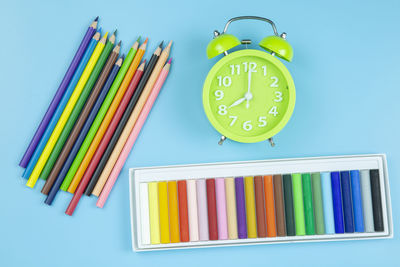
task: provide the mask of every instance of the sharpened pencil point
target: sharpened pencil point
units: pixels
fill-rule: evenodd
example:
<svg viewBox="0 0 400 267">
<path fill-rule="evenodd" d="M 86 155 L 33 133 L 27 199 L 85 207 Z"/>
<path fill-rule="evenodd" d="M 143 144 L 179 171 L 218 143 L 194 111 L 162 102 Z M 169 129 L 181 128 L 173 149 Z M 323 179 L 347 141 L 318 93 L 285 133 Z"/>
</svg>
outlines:
<svg viewBox="0 0 400 267">
<path fill-rule="evenodd" d="M 94 20 L 94 21 L 98 21 L 99 17 L 98 15 Z"/>
<path fill-rule="evenodd" d="M 117 45 L 117 46 L 121 46 L 122 41 L 120 40 L 118 44 Z"/>
<path fill-rule="evenodd" d="M 141 37 L 140 35 L 136 41 L 139 42 L 141 38 Z"/>
<path fill-rule="evenodd" d="M 159 46 L 161 49 L 163 45 L 163 43 L 165 41 L 162 41 Z"/>
<path fill-rule="evenodd" d="M 148 38 L 146 38 L 143 44 L 147 44 L 148 40 Z"/>
<path fill-rule="evenodd" d="M 172 58 L 170 58 L 167 64 L 171 64 Z"/>
<path fill-rule="evenodd" d="M 96 31 L 99 32 L 101 34 L 102 27 L 101 29 L 101 27 Z"/>
<path fill-rule="evenodd" d="M 113 34 L 114 35 L 118 34 L 117 33 L 117 29 L 116 28 Z"/>
</svg>

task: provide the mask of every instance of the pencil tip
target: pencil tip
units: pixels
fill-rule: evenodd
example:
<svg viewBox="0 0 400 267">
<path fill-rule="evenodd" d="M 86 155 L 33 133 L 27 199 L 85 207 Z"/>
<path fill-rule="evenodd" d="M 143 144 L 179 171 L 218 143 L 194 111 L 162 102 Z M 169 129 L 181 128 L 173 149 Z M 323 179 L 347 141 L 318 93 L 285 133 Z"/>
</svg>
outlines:
<svg viewBox="0 0 400 267">
<path fill-rule="evenodd" d="M 171 64 L 172 58 L 170 58 L 167 64 Z"/>
<path fill-rule="evenodd" d="M 168 47 L 171 47 L 172 45 L 172 40 L 171 40 L 168 45 Z"/>
<path fill-rule="evenodd" d="M 117 45 L 117 46 L 121 46 L 122 41 L 120 40 L 118 44 Z"/>
<path fill-rule="evenodd" d="M 100 33 L 101 33 L 102 28 L 101 27 L 96 31 Z"/>
<path fill-rule="evenodd" d="M 144 44 L 147 44 L 148 40 L 148 38 L 146 38 L 144 42 Z"/>
<path fill-rule="evenodd" d="M 140 35 L 136 41 L 139 42 L 141 38 L 141 37 Z"/>
<path fill-rule="evenodd" d="M 116 28 L 113 34 L 114 35 L 118 34 L 117 33 L 117 29 Z"/>
<path fill-rule="evenodd" d="M 163 45 L 163 43 L 165 41 L 162 41 L 159 46 L 161 49 Z"/>
<path fill-rule="evenodd" d="M 94 20 L 94 21 L 98 21 L 99 17 L 98 15 Z"/>
</svg>

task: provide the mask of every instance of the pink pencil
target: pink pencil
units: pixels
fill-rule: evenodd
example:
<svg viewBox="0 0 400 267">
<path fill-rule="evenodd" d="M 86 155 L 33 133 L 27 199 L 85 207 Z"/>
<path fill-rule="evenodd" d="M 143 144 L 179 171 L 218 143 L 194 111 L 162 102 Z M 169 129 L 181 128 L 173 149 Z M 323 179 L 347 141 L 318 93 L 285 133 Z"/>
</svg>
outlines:
<svg viewBox="0 0 400 267">
<path fill-rule="evenodd" d="M 169 71 L 172 59 L 171 58 L 164 67 L 160 73 L 159 77 L 155 83 L 153 88 L 132 130 L 122 150 L 104 187 L 97 201 L 96 205 L 101 208 L 103 207 L 108 197 L 129 154 L 136 140 L 157 97 L 160 91 L 162 86 L 165 81 Z"/>
</svg>

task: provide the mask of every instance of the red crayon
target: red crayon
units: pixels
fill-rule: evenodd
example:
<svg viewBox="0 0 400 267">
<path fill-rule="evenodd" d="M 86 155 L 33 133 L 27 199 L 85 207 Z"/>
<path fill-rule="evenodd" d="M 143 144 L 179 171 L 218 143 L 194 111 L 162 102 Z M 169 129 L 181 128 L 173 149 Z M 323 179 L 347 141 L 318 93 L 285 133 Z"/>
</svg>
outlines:
<svg viewBox="0 0 400 267">
<path fill-rule="evenodd" d="M 207 197 L 208 211 L 208 215 L 209 235 L 209 239 L 212 240 L 218 240 L 218 232 L 217 219 L 216 200 L 215 183 L 215 179 L 207 179 L 206 182 Z"/>
</svg>

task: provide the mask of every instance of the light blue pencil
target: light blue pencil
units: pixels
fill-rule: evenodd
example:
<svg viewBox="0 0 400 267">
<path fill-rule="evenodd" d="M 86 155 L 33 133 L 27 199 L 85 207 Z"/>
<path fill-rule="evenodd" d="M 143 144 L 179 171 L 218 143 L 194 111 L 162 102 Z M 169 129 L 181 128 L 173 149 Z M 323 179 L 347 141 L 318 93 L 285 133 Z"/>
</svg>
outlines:
<svg viewBox="0 0 400 267">
<path fill-rule="evenodd" d="M 53 116 L 50 121 L 33 154 L 22 176 L 25 178 L 29 178 L 42 152 L 60 117 L 65 107 L 79 80 L 81 75 L 85 68 L 98 42 L 98 34 L 95 34 L 91 40 L 77 68 L 63 96 Z M 100 32 L 100 29 L 97 31 Z"/>
<path fill-rule="evenodd" d="M 324 214 L 325 230 L 326 234 L 334 234 L 335 232 L 334 219 L 333 206 L 332 197 L 331 178 L 330 173 L 326 172 L 322 172 L 324 173 L 321 173 L 321 181 L 322 193 Z"/>
</svg>

